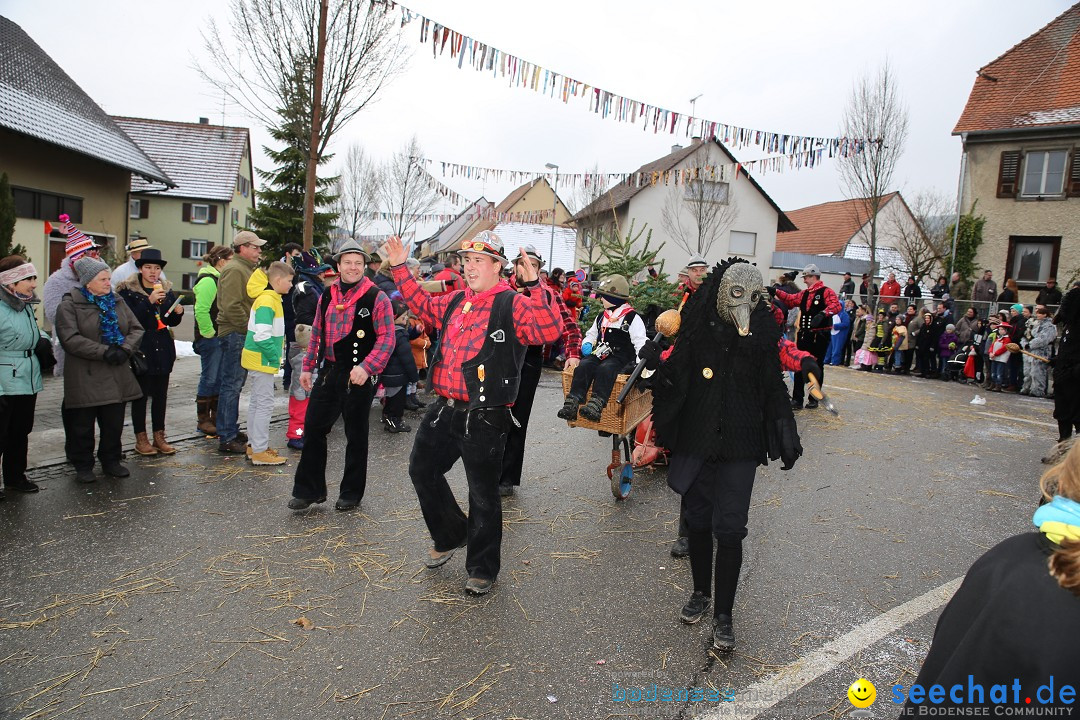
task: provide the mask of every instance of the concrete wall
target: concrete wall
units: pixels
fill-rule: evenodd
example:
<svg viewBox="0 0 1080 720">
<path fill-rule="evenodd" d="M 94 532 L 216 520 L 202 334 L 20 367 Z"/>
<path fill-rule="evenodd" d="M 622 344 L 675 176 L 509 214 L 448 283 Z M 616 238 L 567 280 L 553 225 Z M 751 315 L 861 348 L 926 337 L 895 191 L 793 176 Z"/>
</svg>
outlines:
<svg viewBox="0 0 1080 720">
<path fill-rule="evenodd" d="M 1051 139 L 1016 140 L 1003 142 L 976 142 L 970 139 L 966 145 L 967 161 L 961 207 L 967 213 L 977 199 L 976 213 L 986 216 L 983 241 L 977 256 L 977 267 L 992 269 L 1000 290 L 1004 285 L 1010 236 L 1061 236 L 1060 254 L 1056 272 L 1060 287 L 1066 291 L 1068 278 L 1080 269 L 1080 198 L 1049 198 L 1042 200 L 1023 198 L 996 198 L 1002 151 L 1025 150 L 1072 149 L 1080 140 L 1080 127 L 1073 135 Z M 1021 286 L 1021 302 L 1034 302 L 1038 288 Z M 1022 182 L 1024 166 L 1021 162 L 1020 177 Z"/>
</svg>

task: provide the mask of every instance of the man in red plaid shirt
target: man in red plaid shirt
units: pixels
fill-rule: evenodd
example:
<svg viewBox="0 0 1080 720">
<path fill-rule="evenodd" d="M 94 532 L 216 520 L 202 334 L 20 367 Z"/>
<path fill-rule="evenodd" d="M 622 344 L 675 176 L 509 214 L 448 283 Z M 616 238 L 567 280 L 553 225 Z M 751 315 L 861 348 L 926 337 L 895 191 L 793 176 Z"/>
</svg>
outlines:
<svg viewBox="0 0 1080 720">
<path fill-rule="evenodd" d="M 820 272 L 815 264 L 809 264 L 803 269 L 802 276 L 806 289 L 797 293 L 789 293 L 777 287 L 770 289 L 776 299 L 788 310 L 795 307 L 801 308 L 797 340 L 798 349 L 808 352 L 815 358 L 818 368 L 817 378 L 820 384 L 824 384 L 823 372 L 824 360 L 829 344 L 833 316 L 840 312 L 842 306 L 836 293 L 821 281 Z M 800 371 L 794 375 L 791 405 L 796 410 L 803 409 L 805 374 Z M 806 408 L 811 409 L 818 407 L 818 401 L 811 396 L 806 402 Z"/>
<path fill-rule="evenodd" d="M 391 237 L 382 252 L 392 267 L 393 277 L 412 313 L 439 328 L 442 337 L 428 376 L 439 399 L 429 409 L 416 434 L 408 469 L 434 544 L 424 564 L 433 569 L 446 563 L 458 547 L 467 547 L 465 592 L 477 595 L 488 593 L 500 570 L 502 515 L 498 489 L 507 435 L 515 421 L 510 411 L 519 390 L 521 370 L 528 346 L 552 343 L 562 334 L 562 320 L 548 293 L 531 291 L 538 286 L 538 274 L 522 249 L 522 287 L 530 289 L 530 295 L 515 293 L 499 274 L 506 262 L 501 242 L 496 234 L 484 230 L 458 250 L 464 261 L 465 289 L 434 298 L 422 289 L 404 265 L 407 255 L 399 237 Z M 469 486 L 469 515 L 461 510 L 444 476 L 461 457 Z"/>
<path fill-rule="evenodd" d="M 390 300 L 364 274 L 368 256 L 354 240 L 348 240 L 334 257 L 340 274 L 338 279 L 320 296 L 299 381 L 302 388 L 310 394 L 304 423 L 305 445 L 295 474 L 293 491 L 288 507 L 296 511 L 326 500 L 327 437 L 338 417 L 344 414 L 346 445 L 344 472 L 335 508 L 341 512 L 357 508 L 365 492 L 368 454 L 368 420 L 378 374 L 384 370 L 395 344 L 394 315 Z M 317 369 L 318 376 L 313 385 L 313 373 Z"/>
<path fill-rule="evenodd" d="M 512 411 L 518 424 L 512 425 L 507 441 L 504 456 L 503 469 L 499 484 L 500 496 L 513 495 L 516 486 L 520 485 L 527 431 L 536 390 L 542 371 L 544 347 L 540 346 L 530 346 L 526 353 L 521 375 L 521 382 Z M 571 312 L 566 305 L 558 288 L 541 282 L 539 288 L 549 295 L 548 303 L 557 307 L 562 318 L 561 327 L 565 358 L 565 367 L 572 369 L 579 364 L 581 356 L 581 332 Z M 515 275 L 510 280 L 512 288 L 527 295 L 537 291 L 520 287 L 523 269 L 523 260 L 519 257 L 514 260 Z M 523 249 L 531 264 L 538 273 L 544 262 L 534 246 L 526 245 Z"/>
</svg>

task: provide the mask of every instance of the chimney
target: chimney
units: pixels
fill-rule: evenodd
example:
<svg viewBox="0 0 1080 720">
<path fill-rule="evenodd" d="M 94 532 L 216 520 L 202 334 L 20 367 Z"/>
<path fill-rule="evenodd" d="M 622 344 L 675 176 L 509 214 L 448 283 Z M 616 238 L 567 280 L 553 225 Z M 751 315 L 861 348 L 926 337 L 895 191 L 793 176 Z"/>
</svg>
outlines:
<svg viewBox="0 0 1080 720">
<path fill-rule="evenodd" d="M 702 138 L 700 135 L 696 135 L 691 138 L 692 142 L 692 144 L 696 145 L 701 143 L 702 142 Z"/>
<path fill-rule="evenodd" d="M 682 149 L 682 145 L 676 144 L 671 146 L 671 151 L 672 153 L 677 152 L 677 151 Z"/>
<path fill-rule="evenodd" d="M 210 124 L 209 123 L 209 119 L 206 117 L 200 117 L 199 120 L 199 124 L 206 125 Z"/>
</svg>

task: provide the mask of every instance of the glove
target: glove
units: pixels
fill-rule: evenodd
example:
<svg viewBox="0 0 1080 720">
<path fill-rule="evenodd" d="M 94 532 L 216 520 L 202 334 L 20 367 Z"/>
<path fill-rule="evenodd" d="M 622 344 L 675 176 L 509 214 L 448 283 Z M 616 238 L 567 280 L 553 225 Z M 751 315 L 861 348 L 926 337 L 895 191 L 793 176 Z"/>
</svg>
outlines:
<svg viewBox="0 0 1080 720">
<path fill-rule="evenodd" d="M 658 344 L 649 338 L 643 345 L 638 355 L 641 360 L 645 361 L 645 368 L 651 370 L 656 369 L 660 362 L 661 350 Z"/>
<path fill-rule="evenodd" d="M 827 315 L 823 312 L 819 312 L 812 318 L 810 326 L 811 330 L 821 329 L 827 327 L 831 324 L 831 321 Z"/>
<path fill-rule="evenodd" d="M 778 289 L 777 285 L 771 285 L 766 287 L 766 289 L 770 296 L 770 298 L 774 298 L 776 294 L 777 289 Z"/>
<path fill-rule="evenodd" d="M 128 361 L 128 354 L 121 346 L 111 345 L 104 353 L 103 359 L 110 365 L 120 365 Z"/>
<path fill-rule="evenodd" d="M 807 378 L 809 373 L 813 373 L 816 378 L 820 381 L 822 377 L 821 369 L 814 357 L 806 357 L 801 362 L 801 371 Z"/>
<path fill-rule="evenodd" d="M 786 471 L 792 469 L 795 463 L 804 452 L 798 434 L 794 418 L 786 418 L 775 421 L 776 425 L 774 430 L 778 447 L 774 448 L 782 461 L 782 470 Z"/>
</svg>

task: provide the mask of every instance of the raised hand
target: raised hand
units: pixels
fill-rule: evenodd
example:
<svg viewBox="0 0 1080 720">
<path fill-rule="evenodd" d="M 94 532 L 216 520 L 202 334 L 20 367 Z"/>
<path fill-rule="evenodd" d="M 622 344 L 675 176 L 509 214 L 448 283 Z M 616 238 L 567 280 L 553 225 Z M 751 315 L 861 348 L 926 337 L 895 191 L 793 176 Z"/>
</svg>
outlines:
<svg viewBox="0 0 1080 720">
<path fill-rule="evenodd" d="M 532 259 L 527 255 L 524 246 L 520 250 L 520 261 L 519 265 L 522 281 L 527 284 L 535 281 L 539 279 L 538 270 L 532 265 Z"/>
<path fill-rule="evenodd" d="M 401 265 L 406 261 L 408 254 L 399 236 L 391 236 L 381 249 L 381 254 L 391 266 Z"/>
</svg>

